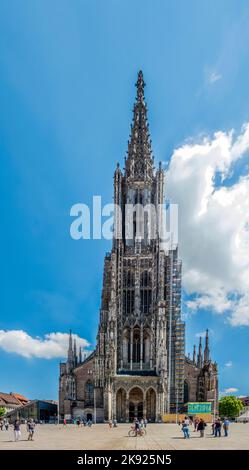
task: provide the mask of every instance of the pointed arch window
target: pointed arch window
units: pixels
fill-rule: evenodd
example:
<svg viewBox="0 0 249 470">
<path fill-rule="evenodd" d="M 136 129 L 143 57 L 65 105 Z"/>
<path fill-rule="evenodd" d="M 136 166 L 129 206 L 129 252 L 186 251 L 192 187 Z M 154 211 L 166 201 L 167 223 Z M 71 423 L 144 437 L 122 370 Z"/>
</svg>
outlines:
<svg viewBox="0 0 249 470">
<path fill-rule="evenodd" d="M 148 270 L 144 270 L 141 274 L 140 279 L 140 303 L 141 313 L 145 314 L 149 313 L 151 305 L 152 298 L 151 279 L 151 274 Z"/>
<path fill-rule="evenodd" d="M 94 386 L 92 382 L 91 381 L 87 381 L 85 385 L 85 405 L 90 406 L 92 406 L 94 403 Z"/>
</svg>

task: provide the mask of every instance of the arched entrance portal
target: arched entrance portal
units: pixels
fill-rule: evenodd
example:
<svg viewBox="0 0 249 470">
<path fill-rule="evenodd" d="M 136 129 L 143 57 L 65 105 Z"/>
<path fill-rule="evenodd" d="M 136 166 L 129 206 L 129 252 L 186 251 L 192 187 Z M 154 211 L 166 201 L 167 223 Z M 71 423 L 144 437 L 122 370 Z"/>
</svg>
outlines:
<svg viewBox="0 0 249 470">
<path fill-rule="evenodd" d="M 152 388 L 150 388 L 146 393 L 146 416 L 148 420 L 154 422 L 156 419 L 156 394 L 154 389 Z"/>
<path fill-rule="evenodd" d="M 136 418 L 143 418 L 143 392 L 139 387 L 135 387 L 130 390 L 129 395 L 129 420 L 132 421 Z"/>
<path fill-rule="evenodd" d="M 116 404 L 117 420 L 120 422 L 125 422 L 126 420 L 126 391 L 122 388 L 121 388 L 117 391 L 116 400 Z"/>
</svg>

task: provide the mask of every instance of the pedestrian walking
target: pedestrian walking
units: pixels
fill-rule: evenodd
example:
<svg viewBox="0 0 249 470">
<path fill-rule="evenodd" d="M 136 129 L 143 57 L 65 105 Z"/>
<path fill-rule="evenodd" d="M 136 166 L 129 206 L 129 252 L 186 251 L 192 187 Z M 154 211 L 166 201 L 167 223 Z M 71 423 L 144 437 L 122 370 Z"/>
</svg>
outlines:
<svg viewBox="0 0 249 470">
<path fill-rule="evenodd" d="M 29 419 L 27 423 L 28 438 L 29 442 L 30 440 L 33 441 L 34 434 L 35 428 L 35 423 L 33 419 Z"/>
<path fill-rule="evenodd" d="M 198 428 L 198 425 L 200 420 L 197 416 L 194 421 L 194 432 L 196 432 Z"/>
<path fill-rule="evenodd" d="M 230 422 L 229 422 L 228 418 L 225 417 L 223 424 L 224 434 L 225 437 L 228 437 L 228 431 Z"/>
<path fill-rule="evenodd" d="M 15 420 L 14 423 L 13 428 L 14 426 L 14 440 L 17 441 L 21 438 L 21 437 L 20 421 L 19 420 Z"/>
<path fill-rule="evenodd" d="M 67 425 L 67 421 L 65 417 L 63 420 L 63 426 L 66 426 Z"/>
<path fill-rule="evenodd" d="M 145 417 L 144 422 L 144 426 L 146 429 L 148 422 L 146 418 Z"/>
<path fill-rule="evenodd" d="M 200 431 L 200 437 L 202 438 L 204 437 L 204 433 L 206 425 L 206 424 L 203 419 L 200 419 L 199 423 L 198 424 L 197 431 Z"/>
<path fill-rule="evenodd" d="M 110 418 L 108 425 L 109 423 L 109 428 L 113 428 L 112 427 L 113 424 L 111 419 Z"/>
</svg>

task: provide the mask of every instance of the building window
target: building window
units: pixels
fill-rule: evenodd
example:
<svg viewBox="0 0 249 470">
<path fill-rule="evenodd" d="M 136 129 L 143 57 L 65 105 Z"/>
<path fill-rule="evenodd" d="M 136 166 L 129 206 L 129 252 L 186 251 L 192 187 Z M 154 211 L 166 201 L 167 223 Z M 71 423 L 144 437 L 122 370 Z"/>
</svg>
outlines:
<svg viewBox="0 0 249 470">
<path fill-rule="evenodd" d="M 145 270 L 141 273 L 140 280 L 140 303 L 141 313 L 145 314 L 149 313 L 151 304 L 152 297 L 151 288 L 151 275 L 149 271 Z"/>
<path fill-rule="evenodd" d="M 85 404 L 89 406 L 92 406 L 94 402 L 94 387 L 92 382 L 88 381 L 85 386 Z"/>
<path fill-rule="evenodd" d="M 134 271 L 125 269 L 123 273 L 123 288 L 124 286 L 123 293 L 123 311 L 125 315 L 128 315 L 133 313 L 134 309 L 134 286 L 135 284 Z"/>
</svg>

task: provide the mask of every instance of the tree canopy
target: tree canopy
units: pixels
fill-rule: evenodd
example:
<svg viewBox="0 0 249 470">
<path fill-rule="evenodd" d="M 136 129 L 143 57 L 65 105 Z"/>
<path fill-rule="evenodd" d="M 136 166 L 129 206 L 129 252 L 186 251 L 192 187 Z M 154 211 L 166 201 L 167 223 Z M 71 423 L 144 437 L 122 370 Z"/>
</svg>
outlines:
<svg viewBox="0 0 249 470">
<path fill-rule="evenodd" d="M 224 417 L 226 416 L 232 418 L 237 417 L 240 413 L 243 407 L 243 405 L 240 399 L 235 396 L 225 396 L 220 399 L 219 404 L 219 412 L 220 416 Z"/>
</svg>

